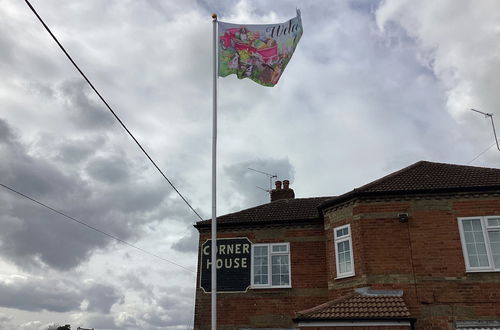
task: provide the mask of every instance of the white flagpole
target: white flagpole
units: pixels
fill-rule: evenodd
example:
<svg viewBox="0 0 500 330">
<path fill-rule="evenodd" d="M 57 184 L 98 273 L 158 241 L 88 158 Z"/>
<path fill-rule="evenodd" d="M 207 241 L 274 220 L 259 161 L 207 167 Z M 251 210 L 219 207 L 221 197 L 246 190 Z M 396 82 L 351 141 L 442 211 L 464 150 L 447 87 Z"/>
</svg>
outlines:
<svg viewBox="0 0 500 330">
<path fill-rule="evenodd" d="M 216 261 L 217 245 L 217 241 L 216 234 L 217 230 L 216 219 L 216 161 L 217 139 L 217 83 L 218 71 L 217 48 L 217 15 L 212 13 L 213 23 L 213 118 L 212 141 L 212 211 L 211 230 L 212 234 L 211 263 L 211 330 L 217 330 L 217 265 Z"/>
</svg>

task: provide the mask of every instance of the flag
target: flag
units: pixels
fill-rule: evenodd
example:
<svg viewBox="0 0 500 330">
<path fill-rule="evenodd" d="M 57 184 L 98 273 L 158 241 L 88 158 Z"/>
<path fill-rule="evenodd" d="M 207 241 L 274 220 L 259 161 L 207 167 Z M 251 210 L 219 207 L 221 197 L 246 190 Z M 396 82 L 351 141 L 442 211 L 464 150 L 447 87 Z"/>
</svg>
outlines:
<svg viewBox="0 0 500 330">
<path fill-rule="evenodd" d="M 276 85 L 293 54 L 303 32 L 302 24 L 299 10 L 297 10 L 297 16 L 283 23 L 259 25 L 255 24 L 247 25 L 218 22 L 218 39 L 219 43 L 218 48 L 219 68 L 218 72 L 219 76 L 224 77 L 235 73 L 239 79 L 248 78 L 262 85 L 271 87 Z"/>
</svg>

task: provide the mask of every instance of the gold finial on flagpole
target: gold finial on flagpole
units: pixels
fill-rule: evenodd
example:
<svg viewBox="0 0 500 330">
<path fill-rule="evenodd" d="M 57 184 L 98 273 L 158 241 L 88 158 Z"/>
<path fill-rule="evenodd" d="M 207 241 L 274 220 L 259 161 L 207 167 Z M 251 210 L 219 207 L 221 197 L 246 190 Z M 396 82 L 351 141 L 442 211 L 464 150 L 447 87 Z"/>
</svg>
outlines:
<svg viewBox="0 0 500 330">
<path fill-rule="evenodd" d="M 216 21 L 217 19 L 217 15 L 218 14 L 214 13 L 212 15 L 213 20 Z"/>
</svg>

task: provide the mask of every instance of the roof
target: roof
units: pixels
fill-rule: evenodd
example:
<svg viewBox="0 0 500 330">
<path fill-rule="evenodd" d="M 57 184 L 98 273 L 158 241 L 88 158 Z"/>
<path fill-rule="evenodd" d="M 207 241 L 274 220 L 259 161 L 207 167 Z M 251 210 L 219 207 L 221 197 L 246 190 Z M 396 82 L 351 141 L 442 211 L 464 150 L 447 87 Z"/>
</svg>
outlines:
<svg viewBox="0 0 500 330">
<path fill-rule="evenodd" d="M 396 195 L 422 193 L 459 192 L 482 191 L 500 190 L 500 169 L 459 165 L 439 163 L 424 161 L 418 162 L 344 194 L 333 198 L 321 204 L 319 208 L 323 209 L 356 197 L 388 195 Z"/>
<path fill-rule="evenodd" d="M 256 223 L 260 224 L 267 223 L 295 222 L 322 219 L 317 207 L 322 202 L 332 198 L 331 196 L 329 197 L 297 198 L 295 199 L 283 199 L 275 201 L 255 207 L 224 215 L 217 218 L 217 224 L 251 224 Z M 210 226 L 211 220 L 197 221 L 196 228 Z"/>
<path fill-rule="evenodd" d="M 343 297 L 303 311 L 296 313 L 296 319 L 314 321 L 324 320 L 367 319 L 401 319 L 410 318 L 410 313 L 403 299 L 402 294 L 395 294 L 381 291 L 363 290 L 363 288 Z"/>
</svg>

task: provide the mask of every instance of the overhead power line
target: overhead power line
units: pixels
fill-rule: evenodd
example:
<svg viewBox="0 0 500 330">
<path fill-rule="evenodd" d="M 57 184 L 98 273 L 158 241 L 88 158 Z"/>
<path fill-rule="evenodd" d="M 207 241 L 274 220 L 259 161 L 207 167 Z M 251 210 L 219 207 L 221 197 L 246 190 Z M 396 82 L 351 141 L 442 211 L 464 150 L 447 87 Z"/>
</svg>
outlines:
<svg viewBox="0 0 500 330">
<path fill-rule="evenodd" d="M 466 164 L 468 165 L 470 164 L 478 158 L 488 151 L 499 142 L 493 142 L 489 147 L 480 153 L 470 161 Z"/>
<path fill-rule="evenodd" d="M 130 247 L 149 255 L 172 264 L 192 273 L 196 273 L 192 270 L 177 263 L 157 255 L 139 247 L 135 245 L 103 231 L 86 223 L 71 216 L 65 213 L 43 203 L 31 197 L 8 186 L 4 184 L 0 183 L 0 186 L 12 192 L 33 202 L 58 214 L 90 229 L 104 235 L 117 241 Z"/>
<path fill-rule="evenodd" d="M 28 0 L 25 0 L 26 3 L 31 10 L 41 23 L 69 60 L 100 99 L 104 103 L 108 110 L 112 113 L 115 118 L 125 130 L 128 134 L 134 141 L 154 166 L 169 184 L 181 198 L 196 215 L 200 220 L 204 220 L 180 192 L 163 172 L 156 163 L 146 151 L 131 132 L 122 121 L 111 107 L 76 63 L 51 31 L 49 27 L 45 23 Z"/>
</svg>

